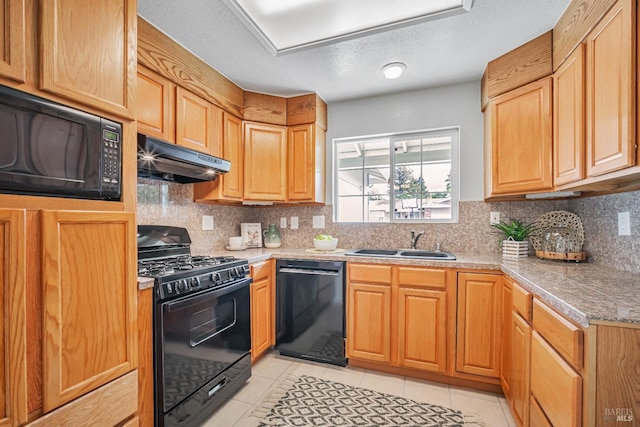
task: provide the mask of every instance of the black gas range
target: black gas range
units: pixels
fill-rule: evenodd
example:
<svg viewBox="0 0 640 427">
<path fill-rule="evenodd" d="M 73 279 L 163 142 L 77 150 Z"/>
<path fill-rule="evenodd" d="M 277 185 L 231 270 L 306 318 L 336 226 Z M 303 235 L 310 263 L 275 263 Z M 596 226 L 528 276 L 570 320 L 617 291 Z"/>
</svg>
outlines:
<svg viewBox="0 0 640 427">
<path fill-rule="evenodd" d="M 247 260 L 224 256 L 196 256 L 190 254 L 191 240 L 185 228 L 151 225 L 139 225 L 138 230 L 138 276 L 154 278 L 155 299 L 154 310 L 154 357 L 156 426 L 169 426 L 196 427 L 201 425 L 217 408 L 234 394 L 251 375 L 250 350 L 251 346 L 249 286 L 251 282 Z"/>
</svg>

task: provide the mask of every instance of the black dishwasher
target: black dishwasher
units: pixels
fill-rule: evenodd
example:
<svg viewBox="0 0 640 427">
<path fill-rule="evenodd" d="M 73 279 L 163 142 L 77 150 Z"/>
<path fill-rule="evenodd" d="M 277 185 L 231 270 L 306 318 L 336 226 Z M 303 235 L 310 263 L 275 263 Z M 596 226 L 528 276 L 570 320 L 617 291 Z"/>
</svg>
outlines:
<svg viewBox="0 0 640 427">
<path fill-rule="evenodd" d="M 346 366 L 347 362 L 344 349 L 345 327 L 345 263 L 337 261 L 287 260 L 276 260 L 276 349 L 283 355 Z"/>
</svg>

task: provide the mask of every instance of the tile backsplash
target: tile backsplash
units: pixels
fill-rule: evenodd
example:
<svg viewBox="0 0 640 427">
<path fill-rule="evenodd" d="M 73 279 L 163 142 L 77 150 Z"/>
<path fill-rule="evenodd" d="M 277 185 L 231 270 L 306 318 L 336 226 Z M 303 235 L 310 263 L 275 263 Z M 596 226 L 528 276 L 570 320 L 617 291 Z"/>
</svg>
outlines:
<svg viewBox="0 0 640 427">
<path fill-rule="evenodd" d="M 275 224 L 280 231 L 284 248 L 312 248 L 312 238 L 319 233 L 329 234 L 340 239 L 339 248 L 373 247 L 388 248 L 409 247 L 411 230 L 425 232 L 418 242 L 418 248 L 431 249 L 439 242 L 443 250 L 458 252 L 491 253 L 499 251 L 499 236 L 489 224 L 490 212 L 499 210 L 502 220 L 518 219 L 528 224 L 544 213 L 554 210 L 568 210 L 577 214 L 582 218 L 585 230 L 585 250 L 589 253 L 590 261 L 607 265 L 619 269 L 640 273 L 640 191 L 628 193 L 571 200 L 547 201 L 500 202 L 467 201 L 460 202 L 458 223 L 448 224 L 415 223 L 403 224 L 374 223 L 368 224 L 332 223 L 333 209 L 332 205 L 320 206 L 253 207 L 198 204 L 193 202 L 193 184 L 176 184 L 144 179 L 138 179 L 138 224 L 157 224 L 181 226 L 187 228 L 193 240 L 192 253 L 214 253 L 224 248 L 230 236 L 239 235 L 241 222 L 261 223 L 263 231 L 271 224 Z M 617 212 L 630 211 L 631 219 L 631 236 L 617 236 Z M 202 215 L 211 215 L 214 219 L 214 231 L 202 231 Z M 325 216 L 325 229 L 312 228 L 312 216 Z M 291 217 L 298 217 L 299 228 L 293 231 L 290 227 Z M 280 218 L 286 218 L 288 228 L 280 229 Z"/>
</svg>

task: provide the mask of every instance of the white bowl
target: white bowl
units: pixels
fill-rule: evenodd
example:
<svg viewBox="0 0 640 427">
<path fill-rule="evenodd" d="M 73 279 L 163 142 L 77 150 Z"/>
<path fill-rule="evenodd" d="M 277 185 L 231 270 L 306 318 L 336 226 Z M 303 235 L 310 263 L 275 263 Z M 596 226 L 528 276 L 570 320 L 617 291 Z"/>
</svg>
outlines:
<svg viewBox="0 0 640 427">
<path fill-rule="evenodd" d="M 318 240 L 314 238 L 313 240 L 315 249 L 328 251 L 336 249 L 338 244 L 338 239 L 334 238 L 330 240 Z"/>
</svg>

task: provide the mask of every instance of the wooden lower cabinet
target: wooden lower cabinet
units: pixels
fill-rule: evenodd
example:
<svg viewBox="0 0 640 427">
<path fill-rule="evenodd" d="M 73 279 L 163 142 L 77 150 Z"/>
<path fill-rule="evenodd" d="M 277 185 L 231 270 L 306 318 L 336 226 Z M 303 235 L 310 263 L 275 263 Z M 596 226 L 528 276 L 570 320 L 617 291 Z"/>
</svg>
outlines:
<svg viewBox="0 0 640 427">
<path fill-rule="evenodd" d="M 502 323 L 503 327 L 500 360 L 500 382 L 502 390 L 509 402 L 511 398 L 511 374 L 512 352 L 512 308 L 513 294 L 511 280 L 503 279 L 502 302 Z"/>
<path fill-rule="evenodd" d="M 533 396 L 530 399 L 530 406 L 529 427 L 554 427 L 545 415 L 543 410 Z"/>
<path fill-rule="evenodd" d="M 398 294 L 398 365 L 406 367 L 441 373 L 446 373 L 447 342 L 446 337 L 446 291 L 400 287 Z"/>
<path fill-rule="evenodd" d="M 251 340 L 252 344 L 251 354 L 252 361 L 256 360 L 275 344 L 275 298 L 274 267 L 272 259 L 250 265 L 251 275 L 253 279 L 250 290 L 251 308 Z"/>
<path fill-rule="evenodd" d="M 391 359 L 391 285 L 356 283 L 349 283 L 347 297 L 347 357 L 382 363 L 390 363 Z"/>
<path fill-rule="evenodd" d="M 511 354 L 515 356 L 511 359 L 510 376 L 510 396 L 512 411 L 515 419 L 519 425 L 524 426 L 528 425 L 529 413 L 530 368 L 531 327 L 517 312 L 512 312 L 511 331 Z"/>
<path fill-rule="evenodd" d="M 447 324 L 448 303 L 445 270 L 441 269 L 401 266 L 348 263 L 347 315 L 347 357 L 391 366 L 441 374 L 447 374 L 447 357 L 448 353 Z"/>
<path fill-rule="evenodd" d="M 534 331 L 532 335 L 531 346 L 531 394 L 539 404 L 542 411 L 554 426 L 576 427 L 581 426 L 582 400 L 582 378 L 542 337 L 538 332 Z"/>
<path fill-rule="evenodd" d="M 0 348 L 6 365 L 0 376 L 2 387 L 0 394 L 0 425 L 19 425 L 31 420 L 37 425 L 72 425 L 80 419 L 87 425 L 115 425 L 131 417 L 137 411 L 137 343 L 135 214 L 122 212 L 52 211 L 18 209 L 12 210 L 0 209 L 0 277 L 3 300 L 0 322 L 4 336 Z M 120 403 L 123 398 L 128 402 L 114 406 L 108 403 Z M 109 400 L 113 393 L 123 395 Z"/>
<path fill-rule="evenodd" d="M 477 375 L 492 378 L 499 378 L 502 322 L 501 302 L 502 296 L 502 284 L 501 275 L 497 274 L 469 273 L 464 272 L 458 274 L 457 295 L 457 344 L 456 371 L 463 373 Z"/>
<path fill-rule="evenodd" d="M 2 333 L 2 338 L 0 342 L 0 358 L 3 362 L 0 372 L 0 426 L 12 426 L 22 424 L 27 421 L 27 366 L 26 299 L 25 284 L 27 275 L 26 266 L 26 214 L 24 210 L 17 210 L 0 209 L 0 326 Z"/>
</svg>

